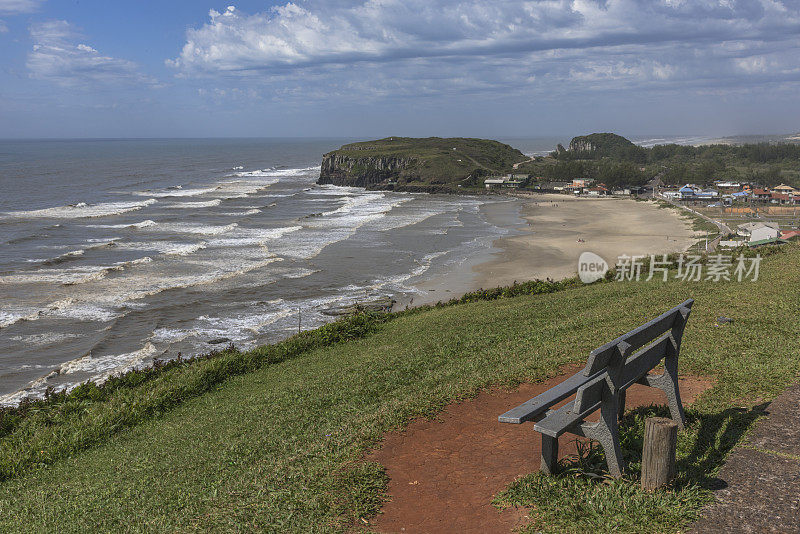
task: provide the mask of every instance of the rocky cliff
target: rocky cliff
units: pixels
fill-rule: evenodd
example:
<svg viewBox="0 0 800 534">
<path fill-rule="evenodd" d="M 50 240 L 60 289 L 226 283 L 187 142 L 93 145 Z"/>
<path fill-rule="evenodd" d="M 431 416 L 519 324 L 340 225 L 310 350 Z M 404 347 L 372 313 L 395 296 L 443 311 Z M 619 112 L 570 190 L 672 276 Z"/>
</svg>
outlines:
<svg viewBox="0 0 800 534">
<path fill-rule="evenodd" d="M 317 184 L 329 184 L 341 186 L 349 186 L 371 188 L 375 186 L 387 186 L 398 181 L 401 176 L 402 171 L 413 168 L 417 161 L 412 157 L 386 156 L 370 156 L 354 157 L 350 155 L 338 153 L 334 151 L 323 155 L 319 180 Z"/>
</svg>

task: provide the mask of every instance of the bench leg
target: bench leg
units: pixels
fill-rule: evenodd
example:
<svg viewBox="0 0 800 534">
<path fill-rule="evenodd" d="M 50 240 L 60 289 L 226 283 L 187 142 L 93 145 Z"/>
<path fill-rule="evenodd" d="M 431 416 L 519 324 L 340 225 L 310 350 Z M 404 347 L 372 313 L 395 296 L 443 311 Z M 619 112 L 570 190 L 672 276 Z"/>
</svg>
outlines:
<svg viewBox="0 0 800 534">
<path fill-rule="evenodd" d="M 557 468 L 558 452 L 558 438 L 555 438 L 541 434 L 541 459 L 540 470 L 544 473 L 550 475 L 555 474 Z"/>
<path fill-rule="evenodd" d="M 685 428 L 685 415 L 678 386 L 677 359 L 667 358 L 665 361 L 665 372 L 661 375 L 646 375 L 641 382 L 651 387 L 657 388 L 665 392 L 671 417 L 681 430 Z"/>
<path fill-rule="evenodd" d="M 585 423 L 581 425 L 581 429 L 584 435 L 599 442 L 603 448 L 606 457 L 609 472 L 612 476 L 617 477 L 624 475 L 625 471 L 619 438 L 618 427 L 619 400 L 618 396 L 612 396 L 608 400 L 604 400 L 601 406 L 600 420 L 596 423 L 589 424 Z"/>
<path fill-rule="evenodd" d="M 596 438 L 602 446 L 606 456 L 609 473 L 615 477 L 619 477 L 623 475 L 625 471 L 622 458 L 622 454 L 618 434 L 618 430 L 615 428 L 610 430 L 606 430 Z"/>
<path fill-rule="evenodd" d="M 680 395 L 678 384 L 678 364 L 677 357 L 667 357 L 665 360 L 665 371 L 663 375 L 661 388 L 666 394 L 668 404 L 673 421 L 677 423 L 678 427 L 681 429 L 685 428 L 685 415 Z"/>
<path fill-rule="evenodd" d="M 618 421 L 622 421 L 625 412 L 626 400 L 626 390 L 619 391 Z"/>
</svg>

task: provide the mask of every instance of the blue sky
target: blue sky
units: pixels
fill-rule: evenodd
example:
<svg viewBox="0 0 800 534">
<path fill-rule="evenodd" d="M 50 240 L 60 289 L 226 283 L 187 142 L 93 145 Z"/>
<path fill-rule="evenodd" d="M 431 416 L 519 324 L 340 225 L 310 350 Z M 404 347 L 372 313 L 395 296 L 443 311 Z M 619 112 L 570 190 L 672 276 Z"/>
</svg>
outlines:
<svg viewBox="0 0 800 534">
<path fill-rule="evenodd" d="M 365 137 L 392 135 L 461 135 L 491 137 L 569 136 L 594 131 L 614 131 L 628 135 L 720 135 L 800 132 L 800 1 L 796 0 L 461 0 L 312 0 L 288 2 L 239 1 L 233 5 L 201 1 L 0 0 L 0 137 L 171 137 L 258 136 Z"/>
</svg>

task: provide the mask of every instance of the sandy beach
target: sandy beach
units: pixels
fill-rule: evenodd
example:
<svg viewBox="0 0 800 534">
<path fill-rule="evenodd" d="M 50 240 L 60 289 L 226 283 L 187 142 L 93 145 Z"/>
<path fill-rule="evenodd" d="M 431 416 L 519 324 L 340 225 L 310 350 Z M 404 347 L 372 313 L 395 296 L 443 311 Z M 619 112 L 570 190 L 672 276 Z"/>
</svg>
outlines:
<svg viewBox="0 0 800 534">
<path fill-rule="evenodd" d="M 698 240 L 699 234 L 691 229 L 691 222 L 678 216 L 673 210 L 659 208 L 655 203 L 615 198 L 577 198 L 566 195 L 531 194 L 525 197 L 514 218 L 501 203 L 486 214 L 499 225 L 511 225 L 512 235 L 494 241 L 492 250 L 448 273 L 442 273 L 417 285 L 426 294 L 414 300 L 414 305 L 448 300 L 465 292 L 534 279 L 562 279 L 577 275 L 577 259 L 583 251 L 591 251 L 601 256 L 612 266 L 620 255 L 658 254 L 684 251 Z M 508 222 L 516 217 L 516 225 Z"/>
</svg>

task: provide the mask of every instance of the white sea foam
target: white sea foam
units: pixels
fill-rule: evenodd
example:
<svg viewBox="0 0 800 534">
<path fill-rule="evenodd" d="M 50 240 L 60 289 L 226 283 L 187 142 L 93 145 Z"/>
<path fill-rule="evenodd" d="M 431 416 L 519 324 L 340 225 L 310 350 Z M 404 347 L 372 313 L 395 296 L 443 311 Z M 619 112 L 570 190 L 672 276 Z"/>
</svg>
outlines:
<svg viewBox="0 0 800 534">
<path fill-rule="evenodd" d="M 41 311 L 38 316 L 46 316 L 70 318 L 82 321 L 90 321 L 109 322 L 120 316 L 112 307 L 82 302 L 75 298 L 69 297 L 51 303 L 46 311 Z"/>
<path fill-rule="evenodd" d="M 64 342 L 71 339 L 77 339 L 85 337 L 83 334 L 71 333 L 47 332 L 37 334 L 12 336 L 9 339 L 29 345 L 44 346 Z M 46 368 L 50 366 L 30 365 L 24 365 L 19 367 L 21 369 L 40 368 Z"/>
<path fill-rule="evenodd" d="M 64 285 L 70 285 L 81 284 L 99 280 L 111 272 L 124 270 L 128 267 L 151 262 L 150 256 L 137 259 L 119 262 L 104 266 L 85 266 L 55 269 L 39 269 L 31 271 L 25 271 L 8 275 L 0 276 L 0 284 L 26 284 L 49 283 L 58 283 Z"/>
<path fill-rule="evenodd" d="M 245 313 L 240 313 L 227 316 L 201 316 L 196 319 L 190 328 L 181 329 L 177 328 L 160 328 L 156 330 L 151 338 L 152 341 L 174 343 L 184 341 L 190 338 L 194 338 L 203 343 L 216 338 L 227 338 L 236 343 L 241 343 L 261 332 L 263 328 L 273 324 L 281 319 L 297 313 L 295 309 L 284 307 L 261 312 L 252 309 Z"/>
<path fill-rule="evenodd" d="M 238 223 L 233 223 L 226 225 L 219 226 L 209 225 L 205 225 L 198 223 L 165 223 L 158 226 L 158 230 L 161 231 L 179 234 L 196 234 L 214 236 L 229 232 L 238 227 Z"/>
<path fill-rule="evenodd" d="M 43 397 L 48 385 L 48 379 L 58 375 L 55 371 L 48 375 L 40 378 L 30 383 L 24 388 L 12 393 L 0 396 L 0 406 L 5 407 L 9 407 L 16 406 L 26 399 L 31 399 Z"/>
<path fill-rule="evenodd" d="M 28 284 L 47 283 L 70 284 L 79 283 L 93 279 L 98 279 L 104 277 L 106 267 L 100 266 L 88 266 L 86 267 L 78 267 L 58 269 L 39 269 L 32 271 L 25 271 L 13 274 L 0 276 L 0 285 L 7 284 Z"/>
<path fill-rule="evenodd" d="M 91 381 L 98 384 L 103 384 L 111 377 L 131 370 L 143 367 L 158 352 L 154 345 L 148 342 L 140 349 L 132 352 L 114 355 L 95 357 L 88 355 L 77 358 L 64 363 L 57 369 L 33 381 L 23 388 L 13 393 L 0 396 L 0 406 L 15 406 L 26 399 L 41 398 L 46 390 L 55 379 L 77 373 L 83 373 L 92 375 Z M 79 381 L 62 385 L 57 391 L 69 391 L 77 387 Z"/>
<path fill-rule="evenodd" d="M 123 242 L 118 245 L 121 250 L 129 250 L 154 251 L 166 255 L 174 255 L 185 256 L 206 248 L 207 242 L 191 243 L 182 243 L 167 241 L 152 241 L 150 242 Z"/>
<path fill-rule="evenodd" d="M 89 248 L 95 248 L 98 246 L 113 246 L 115 241 L 121 238 L 117 237 L 109 239 L 110 238 L 93 238 L 85 240 L 88 243 L 99 243 L 99 245 L 93 246 Z"/>
<path fill-rule="evenodd" d="M 350 196 L 365 192 L 360 188 L 345 186 L 336 186 L 328 184 L 317 186 L 306 192 L 307 195 L 330 196 Z"/>
<path fill-rule="evenodd" d="M 184 189 L 179 186 L 174 188 L 169 188 L 161 190 L 135 192 L 134 195 L 141 196 L 146 196 L 158 198 L 181 197 L 189 197 L 202 195 L 214 192 L 217 187 L 212 187 L 189 189 Z"/>
<path fill-rule="evenodd" d="M 315 171 L 319 171 L 320 167 L 318 166 L 311 166 L 313 167 L 297 168 L 269 169 L 246 171 L 235 173 L 235 176 L 244 177 L 281 177 L 300 176 Z"/>
<path fill-rule="evenodd" d="M 414 225 L 422 222 L 432 217 L 439 215 L 453 207 L 442 204 L 426 203 L 421 206 L 404 206 L 399 210 L 393 210 L 384 217 L 370 226 L 370 230 L 381 231 L 387 231 Z M 395 206 L 399 206 L 412 199 L 408 198 L 402 203 Z"/>
<path fill-rule="evenodd" d="M 101 375 L 93 377 L 94 382 L 99 383 L 103 382 L 113 374 L 127 371 L 140 365 L 147 359 L 153 356 L 157 353 L 157 349 L 153 344 L 148 342 L 141 349 L 132 352 L 115 355 L 96 357 L 89 355 L 69 361 L 61 365 L 59 372 L 60 375 L 66 375 L 78 372 L 91 373 L 101 373 Z"/>
<path fill-rule="evenodd" d="M 271 178 L 266 180 L 246 180 L 242 179 L 222 182 L 216 189 L 216 194 L 227 199 L 243 198 L 258 192 L 278 183 L 279 179 L 275 178 Z"/>
<path fill-rule="evenodd" d="M 408 272 L 394 276 L 374 280 L 363 286 L 352 285 L 342 289 L 354 292 L 367 290 L 378 291 L 403 292 L 418 291 L 406 284 L 411 280 L 419 277 L 424 274 L 432 267 L 434 260 L 443 256 L 447 255 L 450 251 L 440 251 L 425 255 L 421 260 L 415 260 L 416 266 Z"/>
<path fill-rule="evenodd" d="M 217 215 L 225 216 L 238 217 L 244 217 L 259 214 L 263 210 L 254 208 L 253 209 L 249 209 L 245 211 L 231 212 L 225 212 L 217 213 Z"/>
<path fill-rule="evenodd" d="M 69 219 L 78 218 L 92 218 L 123 214 L 141 209 L 157 202 L 156 198 L 151 198 L 147 200 L 138 202 L 112 202 L 96 204 L 91 204 L 81 203 L 73 205 L 25 211 L 18 211 L 6 212 L 3 217 L 8 218 L 65 218 Z"/>
<path fill-rule="evenodd" d="M 48 265 L 57 265 L 72 260 L 77 259 L 83 256 L 87 252 L 83 249 L 79 249 L 77 250 L 71 251 L 52 258 L 41 260 L 41 263 Z"/>
<path fill-rule="evenodd" d="M 188 209 L 205 208 L 218 206 L 222 202 L 221 198 L 208 201 L 200 201 L 182 202 L 169 205 L 165 206 L 166 208 L 173 209 Z"/>
<path fill-rule="evenodd" d="M 39 315 L 38 310 L 28 309 L 4 310 L 0 310 L 0 328 L 4 328 L 12 325 L 20 321 L 38 319 Z"/>
<path fill-rule="evenodd" d="M 228 236 L 221 238 L 210 239 L 207 244 L 212 247 L 229 247 L 252 246 L 265 246 L 269 242 L 279 239 L 285 235 L 301 230 L 303 226 L 290 226 L 292 227 L 268 228 L 245 228 L 239 227 Z"/>
<path fill-rule="evenodd" d="M 111 321 L 121 315 L 120 307 L 136 308 L 135 301 L 171 289 L 184 288 L 218 282 L 238 276 L 281 260 L 281 258 L 271 256 L 264 258 L 238 260 L 234 257 L 215 262 L 207 262 L 199 273 L 195 274 L 173 276 L 155 275 L 149 272 L 144 272 L 134 276 L 123 277 L 106 282 L 102 280 L 108 270 L 91 272 L 78 275 L 53 277 L 52 281 L 74 285 L 92 281 L 98 284 L 90 291 L 81 293 L 52 302 L 41 309 L 4 309 L 0 314 L 0 327 L 6 327 L 22 320 L 36 320 L 42 317 L 62 317 L 76 319 L 82 321 Z M 127 262 L 122 262 L 111 267 L 112 270 L 122 269 L 135 263 L 149 262 L 149 258 Z"/>
<path fill-rule="evenodd" d="M 206 248 L 207 244 L 204 242 L 200 243 L 180 244 L 172 244 L 168 247 L 163 250 L 164 255 L 174 255 L 185 256 Z"/>
<path fill-rule="evenodd" d="M 132 229 L 142 229 L 155 226 L 159 223 L 149 219 L 137 223 L 115 224 L 111 224 L 85 225 L 90 228 L 115 229 L 123 229 L 127 228 Z"/>
<path fill-rule="evenodd" d="M 410 197 L 393 195 L 389 196 L 382 193 L 364 193 L 362 190 L 359 194 L 346 197 L 341 206 L 336 209 L 325 212 L 319 216 L 300 219 L 305 231 L 293 235 L 291 240 L 279 240 L 269 246 L 271 250 L 285 256 L 309 259 L 319 254 L 325 247 L 348 238 L 361 227 L 369 224 L 373 224 L 381 219 L 396 206 L 408 201 Z"/>
<path fill-rule="evenodd" d="M 227 199 L 242 198 L 256 194 L 278 183 L 284 178 L 304 175 L 319 169 L 319 167 L 310 167 L 306 168 L 268 169 L 236 172 L 230 175 L 231 177 L 238 178 L 233 180 L 226 180 L 219 183 L 214 192 L 214 196 L 222 197 Z M 289 196 L 287 195 L 275 195 L 278 196 Z"/>
</svg>

